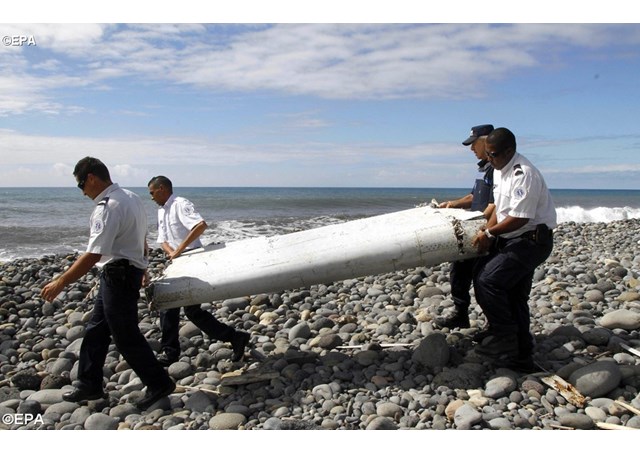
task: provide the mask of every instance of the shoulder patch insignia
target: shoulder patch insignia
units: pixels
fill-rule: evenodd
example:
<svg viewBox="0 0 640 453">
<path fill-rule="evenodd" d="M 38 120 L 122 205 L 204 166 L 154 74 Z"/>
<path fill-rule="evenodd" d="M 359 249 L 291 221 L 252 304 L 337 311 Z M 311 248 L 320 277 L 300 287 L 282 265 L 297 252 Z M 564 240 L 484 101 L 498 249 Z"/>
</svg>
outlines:
<svg viewBox="0 0 640 453">
<path fill-rule="evenodd" d="M 186 215 L 190 216 L 194 214 L 195 210 L 193 205 L 190 203 L 184 205 L 183 211 Z"/>
<path fill-rule="evenodd" d="M 91 227 L 91 229 L 92 233 L 96 234 L 100 234 L 103 230 L 104 228 L 104 224 L 102 219 L 96 219 Z"/>
<path fill-rule="evenodd" d="M 520 187 L 519 187 L 515 189 L 514 194 L 514 199 L 523 199 L 526 193 L 524 189 Z"/>
<path fill-rule="evenodd" d="M 104 227 L 104 219 L 107 202 L 108 200 L 102 199 L 98 204 L 92 213 L 91 222 L 90 228 L 91 234 L 99 234 L 103 231 Z"/>
</svg>

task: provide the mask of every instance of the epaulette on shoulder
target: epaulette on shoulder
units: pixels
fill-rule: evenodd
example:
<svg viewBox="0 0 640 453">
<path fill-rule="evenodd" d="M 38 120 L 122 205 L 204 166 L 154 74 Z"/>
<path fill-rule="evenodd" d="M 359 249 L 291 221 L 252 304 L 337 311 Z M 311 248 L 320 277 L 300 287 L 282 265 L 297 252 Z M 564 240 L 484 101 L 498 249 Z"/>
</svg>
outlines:
<svg viewBox="0 0 640 453">
<path fill-rule="evenodd" d="M 106 206 L 109 200 L 109 197 L 105 197 L 96 205 L 101 206 Z"/>
<path fill-rule="evenodd" d="M 520 164 L 515 164 L 514 167 L 514 174 L 517 176 L 524 175 L 524 172 Z"/>
</svg>

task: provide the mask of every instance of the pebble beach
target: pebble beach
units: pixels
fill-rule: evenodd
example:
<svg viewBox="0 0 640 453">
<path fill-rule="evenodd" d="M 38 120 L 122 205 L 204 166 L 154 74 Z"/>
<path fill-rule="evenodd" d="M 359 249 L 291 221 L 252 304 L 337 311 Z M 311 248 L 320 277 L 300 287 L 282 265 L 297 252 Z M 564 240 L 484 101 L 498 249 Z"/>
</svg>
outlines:
<svg viewBox="0 0 640 453">
<path fill-rule="evenodd" d="M 39 297 L 41 287 L 64 270 L 78 257 L 74 254 L 14 260 L 0 264 L 0 429 L 7 430 L 569 430 L 640 429 L 640 240 L 640 218 L 603 223 L 562 223 L 555 231 L 553 254 L 536 272 L 530 298 L 531 328 L 536 340 L 534 359 L 540 371 L 523 373 L 499 367 L 473 351 L 472 336 L 484 327 L 485 318 L 473 298 L 470 329 L 436 329 L 434 320 L 453 307 L 449 281 L 449 263 L 295 289 L 203 304 L 221 321 L 251 333 L 251 347 L 240 362 L 231 362 L 231 345 L 209 339 L 183 317 L 180 360 L 167 368 L 177 385 L 177 391 L 142 413 L 132 403 L 144 393 L 143 385 L 112 344 L 104 369 L 106 398 L 82 405 L 62 401 L 62 394 L 71 389 L 77 374 L 79 348 L 93 307 L 92 296 L 98 274 L 96 268 L 67 289 L 54 303 L 44 303 Z M 160 349 L 159 317 L 142 295 L 139 304 L 140 329 L 156 352 Z M 159 250 L 154 250 L 150 266 L 151 276 L 158 276 L 167 264 Z M 554 376 L 569 384 L 573 394 L 548 383 Z"/>
</svg>

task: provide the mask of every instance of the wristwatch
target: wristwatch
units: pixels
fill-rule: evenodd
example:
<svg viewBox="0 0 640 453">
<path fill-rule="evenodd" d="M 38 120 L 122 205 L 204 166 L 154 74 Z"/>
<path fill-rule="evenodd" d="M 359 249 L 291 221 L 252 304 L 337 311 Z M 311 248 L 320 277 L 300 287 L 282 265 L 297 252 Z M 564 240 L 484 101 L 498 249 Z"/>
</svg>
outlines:
<svg viewBox="0 0 640 453">
<path fill-rule="evenodd" d="M 488 228 L 484 230 L 484 233 L 486 237 L 490 239 L 494 239 L 495 237 L 494 235 L 490 233 L 489 229 Z"/>
</svg>

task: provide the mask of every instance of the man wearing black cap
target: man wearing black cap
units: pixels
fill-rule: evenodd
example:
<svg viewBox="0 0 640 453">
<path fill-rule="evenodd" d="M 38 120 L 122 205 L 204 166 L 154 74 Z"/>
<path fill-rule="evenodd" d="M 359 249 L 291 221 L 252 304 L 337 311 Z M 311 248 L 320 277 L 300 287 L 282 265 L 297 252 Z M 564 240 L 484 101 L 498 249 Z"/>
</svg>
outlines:
<svg viewBox="0 0 640 453">
<path fill-rule="evenodd" d="M 494 128 L 490 123 L 472 127 L 470 135 L 462 144 L 466 146 L 471 145 L 471 149 L 479 160 L 478 165 L 478 171 L 482 173 L 482 178 L 476 179 L 473 189 L 468 195 L 459 199 L 440 203 L 439 208 L 455 208 L 470 209 L 476 211 L 486 211 L 487 219 L 491 212 L 488 206 L 493 203 L 493 168 L 488 161 L 485 150 L 485 138 Z M 450 277 L 451 291 L 454 302 L 454 310 L 446 316 L 436 319 L 435 324 L 441 328 L 466 328 L 470 327 L 468 312 L 471 301 L 470 292 L 473 269 L 477 259 L 470 259 L 453 262 L 451 266 Z"/>
</svg>

